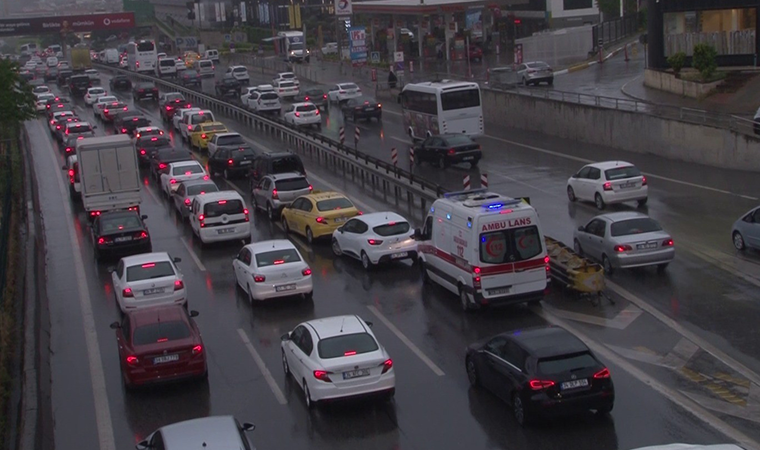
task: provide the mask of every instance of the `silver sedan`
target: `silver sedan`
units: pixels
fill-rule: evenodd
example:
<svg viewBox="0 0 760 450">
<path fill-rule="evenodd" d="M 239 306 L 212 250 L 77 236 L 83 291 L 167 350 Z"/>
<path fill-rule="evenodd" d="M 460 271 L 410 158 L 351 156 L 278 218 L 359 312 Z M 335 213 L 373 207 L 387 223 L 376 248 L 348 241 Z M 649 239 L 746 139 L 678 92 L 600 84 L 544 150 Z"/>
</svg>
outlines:
<svg viewBox="0 0 760 450">
<path fill-rule="evenodd" d="M 662 229 L 658 222 L 644 214 L 636 212 L 617 212 L 598 216 L 592 219 L 587 225 L 579 227 L 574 233 L 574 250 L 579 254 L 601 262 L 606 272 L 610 274 L 616 269 L 656 265 L 659 270 L 664 270 L 674 258 L 675 254 L 674 242 L 670 235 Z"/>
<path fill-rule="evenodd" d="M 734 245 L 737 250 L 742 251 L 748 248 L 760 249 L 760 207 L 757 207 L 746 213 L 734 223 L 732 231 L 732 240 Z"/>
</svg>

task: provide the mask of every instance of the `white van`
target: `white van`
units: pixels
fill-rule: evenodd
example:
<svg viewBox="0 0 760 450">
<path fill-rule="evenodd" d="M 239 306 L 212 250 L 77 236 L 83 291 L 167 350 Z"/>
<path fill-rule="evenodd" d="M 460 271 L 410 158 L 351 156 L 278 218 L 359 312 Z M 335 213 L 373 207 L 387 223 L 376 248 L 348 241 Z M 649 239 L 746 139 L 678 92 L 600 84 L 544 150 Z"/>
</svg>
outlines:
<svg viewBox="0 0 760 450">
<path fill-rule="evenodd" d="M 237 191 L 231 190 L 213 192 L 197 195 L 193 200 L 189 214 L 189 221 L 195 235 L 204 243 L 233 240 L 242 240 L 248 244 L 251 239 L 251 232 L 249 212 L 242 197 Z"/>
<path fill-rule="evenodd" d="M 204 59 L 207 59 L 218 63 L 219 61 L 219 54 L 218 50 L 214 49 L 209 49 L 204 52 Z"/>
<path fill-rule="evenodd" d="M 176 76 L 177 71 L 175 59 L 168 57 L 164 57 L 159 59 L 156 68 L 156 74 L 158 77 L 169 76 Z"/>
<path fill-rule="evenodd" d="M 206 76 L 214 76 L 215 67 L 212 61 L 207 59 L 203 59 L 196 62 L 195 65 L 196 69 L 201 77 Z"/>
<path fill-rule="evenodd" d="M 419 260 L 423 278 L 426 282 L 432 280 L 459 296 L 462 308 L 468 310 L 487 305 L 532 302 L 541 301 L 549 282 L 549 261 L 539 220 L 536 210 L 523 200 L 510 198 L 481 189 L 447 194 L 434 202 L 422 228 L 415 231 L 415 237 L 419 242 Z"/>
<path fill-rule="evenodd" d="M 120 55 L 118 50 L 113 48 L 105 49 L 102 61 L 106 64 L 110 64 L 114 65 L 119 64 L 120 60 Z"/>
</svg>

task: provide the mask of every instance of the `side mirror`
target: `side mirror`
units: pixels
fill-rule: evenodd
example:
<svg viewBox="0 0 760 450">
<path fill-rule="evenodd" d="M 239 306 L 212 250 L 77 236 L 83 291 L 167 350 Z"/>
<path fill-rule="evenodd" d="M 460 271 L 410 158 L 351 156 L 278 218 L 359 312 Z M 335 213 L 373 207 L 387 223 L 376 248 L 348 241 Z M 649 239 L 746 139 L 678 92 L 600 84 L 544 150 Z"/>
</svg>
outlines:
<svg viewBox="0 0 760 450">
<path fill-rule="evenodd" d="M 342 226 L 337 229 L 342 235 L 344 232 L 343 226 Z"/>
<path fill-rule="evenodd" d="M 119 322 L 114 322 L 110 324 L 110 328 L 113 329 L 117 329 L 121 328 L 121 326 Z"/>
<path fill-rule="evenodd" d="M 189 314 L 191 318 L 192 317 L 196 317 L 199 316 L 199 312 L 196 310 L 191 310 Z"/>
<path fill-rule="evenodd" d="M 145 450 L 151 448 L 150 444 L 149 444 L 148 440 L 143 440 L 136 444 L 135 448 L 138 450 Z"/>
<path fill-rule="evenodd" d="M 248 422 L 244 423 L 243 422 L 242 429 L 243 431 L 247 432 L 255 430 L 255 425 L 251 423 L 246 423 Z"/>
<path fill-rule="evenodd" d="M 287 333 L 282 335 L 281 337 L 281 341 L 286 341 L 290 340 L 290 334 L 289 332 Z"/>
<path fill-rule="evenodd" d="M 111 266 L 110 266 L 106 268 L 109 273 L 113 273 L 115 271 L 115 267 Z"/>
<path fill-rule="evenodd" d="M 571 178 L 578 178 L 578 173 L 576 173 L 572 175 Z"/>
<path fill-rule="evenodd" d="M 418 228 L 417 227 L 414 231 L 413 238 L 416 240 L 421 240 L 422 238 L 422 234 L 420 229 Z"/>
<path fill-rule="evenodd" d="M 180 263 L 182 261 L 181 258 L 177 257 L 173 257 L 172 260 L 172 262 L 176 263 Z"/>
<path fill-rule="evenodd" d="M 585 227 L 583 226 L 579 226 L 578 229 L 578 231 L 585 232 Z"/>
<path fill-rule="evenodd" d="M 371 328 L 372 328 L 374 324 L 373 323 L 372 321 L 365 321 L 366 324 Z"/>
<path fill-rule="evenodd" d="M 141 215 L 141 219 L 144 220 L 145 220 L 149 217 L 146 215 Z"/>
</svg>

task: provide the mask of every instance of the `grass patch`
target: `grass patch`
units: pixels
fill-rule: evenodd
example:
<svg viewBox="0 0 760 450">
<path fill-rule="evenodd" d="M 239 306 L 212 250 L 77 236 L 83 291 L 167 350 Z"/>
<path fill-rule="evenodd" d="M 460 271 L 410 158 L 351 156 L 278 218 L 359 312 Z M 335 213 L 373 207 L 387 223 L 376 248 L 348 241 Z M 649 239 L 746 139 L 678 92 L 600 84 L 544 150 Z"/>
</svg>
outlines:
<svg viewBox="0 0 760 450">
<path fill-rule="evenodd" d="M 699 83 L 710 83 L 722 80 L 726 78 L 726 72 L 716 71 L 712 76 L 707 79 L 703 79 L 700 73 L 696 72 L 686 72 L 688 73 L 681 72 L 680 78 L 684 80 Z"/>
</svg>

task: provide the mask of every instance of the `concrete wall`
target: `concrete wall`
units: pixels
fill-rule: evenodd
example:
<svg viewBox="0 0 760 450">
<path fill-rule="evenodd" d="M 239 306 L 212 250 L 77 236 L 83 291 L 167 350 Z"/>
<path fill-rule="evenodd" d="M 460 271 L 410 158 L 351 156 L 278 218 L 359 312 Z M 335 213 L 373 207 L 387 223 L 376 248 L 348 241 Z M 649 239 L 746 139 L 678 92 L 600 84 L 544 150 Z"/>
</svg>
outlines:
<svg viewBox="0 0 760 450">
<path fill-rule="evenodd" d="M 564 66 L 584 60 L 588 57 L 588 53 L 593 47 L 592 27 L 587 25 L 578 27 L 561 29 L 556 31 L 538 34 L 525 38 L 519 39 L 515 42 L 523 45 L 523 62 L 543 61 L 553 66 Z"/>
<path fill-rule="evenodd" d="M 648 69 L 645 69 L 644 85 L 648 87 L 692 98 L 702 98 L 707 96 L 721 84 L 722 80 L 710 83 L 698 83 L 677 78 L 672 73 Z"/>
<path fill-rule="evenodd" d="M 493 122 L 486 124 L 486 130 L 506 124 L 512 127 L 530 130 L 567 139 L 639 153 L 656 155 L 672 159 L 737 170 L 760 172 L 760 138 L 747 136 L 725 129 L 682 122 L 650 116 L 645 114 L 613 110 L 591 106 L 566 103 L 505 92 L 483 89 L 484 116 Z"/>
</svg>

